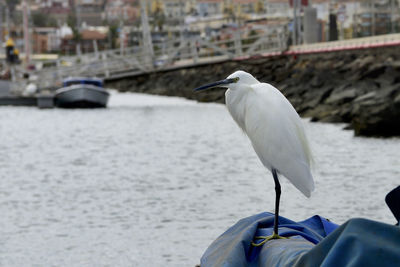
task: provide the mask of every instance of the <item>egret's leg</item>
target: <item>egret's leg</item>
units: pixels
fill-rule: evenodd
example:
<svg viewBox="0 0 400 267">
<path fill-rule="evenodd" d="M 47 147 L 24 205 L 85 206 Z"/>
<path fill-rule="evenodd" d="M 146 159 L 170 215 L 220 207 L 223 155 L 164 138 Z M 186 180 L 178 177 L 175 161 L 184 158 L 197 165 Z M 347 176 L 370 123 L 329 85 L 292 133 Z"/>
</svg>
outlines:
<svg viewBox="0 0 400 267">
<path fill-rule="evenodd" d="M 268 241 L 274 239 L 287 239 L 284 237 L 282 237 L 278 235 L 278 225 L 279 211 L 279 207 L 281 191 L 281 185 L 280 185 L 276 169 L 272 169 L 272 172 L 275 184 L 275 191 L 276 195 L 275 204 L 275 210 L 274 225 L 273 234 L 269 236 L 256 236 L 255 238 L 256 240 L 263 239 L 260 243 L 256 243 L 252 242 L 253 247 L 254 246 L 260 246 L 267 242 Z"/>
<path fill-rule="evenodd" d="M 275 169 L 272 169 L 272 172 L 275 184 L 275 191 L 276 195 L 275 204 L 275 210 L 274 227 L 274 231 L 273 236 L 279 236 L 278 233 L 278 227 L 279 209 L 281 190 L 281 185 L 280 185 L 277 173 Z"/>
</svg>

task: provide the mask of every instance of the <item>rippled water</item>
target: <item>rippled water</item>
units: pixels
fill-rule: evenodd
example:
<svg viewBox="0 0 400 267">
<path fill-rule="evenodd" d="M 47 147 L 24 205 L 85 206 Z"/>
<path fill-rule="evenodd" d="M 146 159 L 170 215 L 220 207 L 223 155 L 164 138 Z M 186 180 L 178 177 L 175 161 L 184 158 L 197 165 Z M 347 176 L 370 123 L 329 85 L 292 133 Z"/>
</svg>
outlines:
<svg viewBox="0 0 400 267">
<path fill-rule="evenodd" d="M 273 179 L 258 161 L 247 139 L 233 122 L 223 105 L 198 103 L 182 99 L 132 94 L 114 94 L 107 110 L 41 110 L 33 108 L 0 107 L 0 242 L 0 266 L 194 266 L 210 243 L 228 227 L 241 218 L 265 211 L 273 211 L 274 201 Z M 316 190 L 311 198 L 307 199 L 286 181 L 282 181 L 281 215 L 298 221 L 316 214 L 327 217 L 340 224 L 351 217 L 365 217 L 390 223 L 395 222 L 384 202 L 385 193 L 399 184 L 400 169 L 400 139 L 377 139 L 355 138 L 351 131 L 341 131 L 342 125 L 306 123 L 317 164 L 314 171 Z"/>
</svg>

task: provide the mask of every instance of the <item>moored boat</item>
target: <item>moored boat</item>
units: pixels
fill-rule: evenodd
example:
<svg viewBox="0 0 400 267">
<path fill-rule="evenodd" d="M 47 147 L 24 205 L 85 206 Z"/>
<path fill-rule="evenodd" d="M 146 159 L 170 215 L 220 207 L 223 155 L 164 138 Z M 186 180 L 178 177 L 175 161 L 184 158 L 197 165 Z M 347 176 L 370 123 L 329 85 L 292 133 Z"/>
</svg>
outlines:
<svg viewBox="0 0 400 267">
<path fill-rule="evenodd" d="M 55 104 L 57 107 L 68 108 L 95 108 L 106 107 L 110 95 L 103 86 L 103 80 L 98 78 L 77 77 L 67 78 L 68 79 L 63 80 L 63 87 L 57 90 L 55 94 Z"/>
</svg>

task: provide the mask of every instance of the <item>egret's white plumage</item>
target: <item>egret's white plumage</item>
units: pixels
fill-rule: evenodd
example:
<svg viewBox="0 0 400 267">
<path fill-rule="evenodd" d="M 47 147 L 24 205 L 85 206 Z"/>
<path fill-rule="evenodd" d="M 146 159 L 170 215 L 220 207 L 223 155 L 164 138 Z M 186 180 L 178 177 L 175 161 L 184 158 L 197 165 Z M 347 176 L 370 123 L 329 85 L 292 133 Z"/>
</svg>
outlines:
<svg viewBox="0 0 400 267">
<path fill-rule="evenodd" d="M 242 130 L 246 133 L 250 140 L 254 149 L 264 166 L 270 170 L 275 169 L 284 176 L 297 188 L 305 195 L 309 198 L 314 188 L 313 178 L 310 169 L 312 158 L 307 140 L 300 117 L 290 103 L 279 90 L 267 83 L 261 83 L 250 74 L 243 71 L 236 71 L 226 79 L 239 78 L 237 82 L 228 84 L 228 89 L 225 94 L 226 98 L 226 105 L 231 115 Z"/>
<path fill-rule="evenodd" d="M 281 188 L 278 177 L 278 172 L 286 177 L 297 188 L 305 195 L 309 198 L 314 188 L 314 183 L 312 175 L 310 171 L 310 165 L 312 160 L 310 150 L 300 117 L 287 99 L 274 87 L 266 83 L 261 83 L 250 74 L 243 71 L 236 71 L 224 80 L 219 81 L 196 88 L 197 91 L 216 87 L 224 87 L 228 88 L 225 94 L 227 107 L 232 117 L 249 138 L 256 153 L 265 167 L 271 171 L 274 179 L 276 196 L 275 203 L 275 209 L 274 228 L 273 235 L 262 237 L 255 237 L 255 239 L 264 239 L 264 241 L 257 243 L 251 243 L 255 246 L 259 246 L 272 239 L 283 238 L 278 235 L 279 215 L 279 205 L 281 192 Z"/>
</svg>

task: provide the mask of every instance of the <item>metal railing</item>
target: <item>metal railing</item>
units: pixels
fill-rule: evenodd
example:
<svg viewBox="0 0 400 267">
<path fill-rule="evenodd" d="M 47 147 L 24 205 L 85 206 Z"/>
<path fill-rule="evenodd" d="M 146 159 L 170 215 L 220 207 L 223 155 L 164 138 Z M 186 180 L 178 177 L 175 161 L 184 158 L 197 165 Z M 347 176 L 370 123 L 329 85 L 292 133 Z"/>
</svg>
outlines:
<svg viewBox="0 0 400 267">
<path fill-rule="evenodd" d="M 376 47 L 389 46 L 400 45 L 400 34 L 388 34 L 386 35 L 382 35 L 367 37 L 357 38 L 337 41 L 325 42 L 311 44 L 291 46 L 288 52 L 290 54 L 312 53 L 325 52 L 344 50 L 359 49 L 371 48 Z"/>
<path fill-rule="evenodd" d="M 40 70 L 33 71 L 32 74 L 38 77 L 37 79 L 39 88 L 49 88 L 59 86 L 62 79 L 71 76 L 93 76 L 105 78 L 117 77 L 122 75 L 164 70 L 173 68 L 182 67 L 205 63 L 232 59 L 243 56 L 249 56 L 271 52 L 280 52 L 287 49 L 285 36 L 282 29 L 277 28 L 254 32 L 242 31 L 231 31 L 224 34 L 225 38 L 218 40 L 208 40 L 197 36 L 188 39 L 180 40 L 173 40 L 166 42 L 153 44 L 154 55 L 147 54 L 147 50 L 139 46 L 129 47 L 122 50 L 118 49 L 82 54 L 78 56 L 66 56 L 52 62 L 46 62 L 51 67 L 45 67 Z"/>
<path fill-rule="evenodd" d="M 166 42 L 153 44 L 154 54 L 150 55 L 143 48 L 138 46 L 104 51 L 73 56 L 63 57 L 56 61 L 49 61 L 45 64 L 50 66 L 30 73 L 37 76 L 37 84 L 39 88 L 55 88 L 61 86 L 61 80 L 70 76 L 82 76 L 108 78 L 113 78 L 155 71 L 159 71 L 227 60 L 250 57 L 260 55 L 288 54 L 295 54 L 316 53 L 354 49 L 361 49 L 374 47 L 400 45 L 400 34 L 393 34 L 337 41 L 287 47 L 286 36 L 281 29 L 271 29 L 265 31 L 249 34 L 249 32 L 232 31 L 224 34 L 225 37 L 219 40 L 209 40 L 198 37 L 182 40 L 173 40 Z"/>
</svg>

